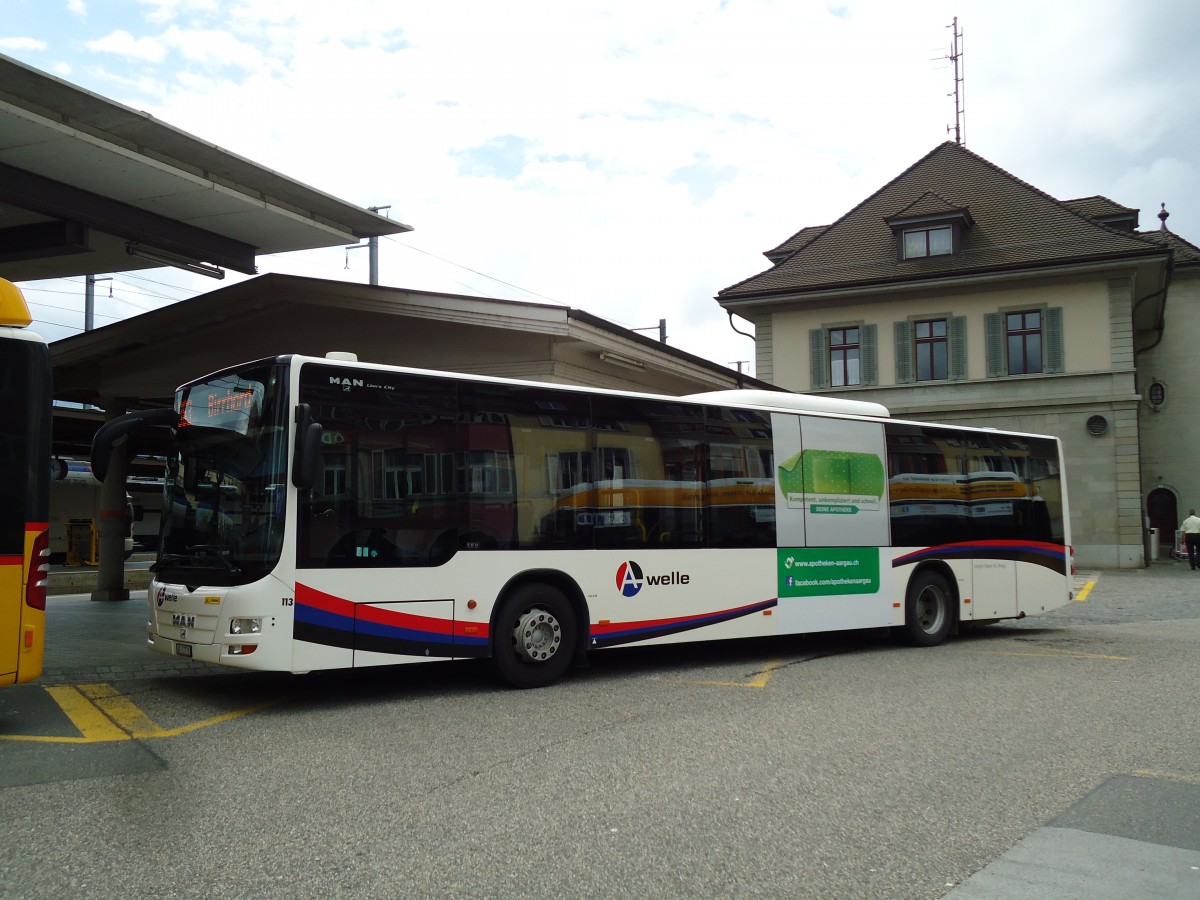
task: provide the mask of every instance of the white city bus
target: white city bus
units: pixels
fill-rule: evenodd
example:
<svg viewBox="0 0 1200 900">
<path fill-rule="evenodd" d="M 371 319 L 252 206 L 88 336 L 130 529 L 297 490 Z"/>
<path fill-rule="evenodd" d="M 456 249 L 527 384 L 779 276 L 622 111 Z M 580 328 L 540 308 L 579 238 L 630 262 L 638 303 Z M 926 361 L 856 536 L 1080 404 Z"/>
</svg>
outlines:
<svg viewBox="0 0 1200 900">
<path fill-rule="evenodd" d="M 157 652 L 244 668 L 293 672 L 488 656 L 506 681 L 525 688 L 550 684 L 593 649 L 891 626 L 917 645 L 938 645 L 957 627 L 1051 611 L 1071 598 L 1068 516 L 1060 444 L 1052 437 L 892 420 L 881 405 L 773 392 L 726 391 L 678 398 L 362 364 L 346 353 L 326 357 L 280 356 L 206 376 L 178 389 L 173 410 L 141 411 L 103 425 L 94 443 L 94 469 L 102 477 L 112 441 L 142 424 L 169 425 L 176 442 L 166 470 L 161 542 L 149 599 L 148 644 Z"/>
</svg>

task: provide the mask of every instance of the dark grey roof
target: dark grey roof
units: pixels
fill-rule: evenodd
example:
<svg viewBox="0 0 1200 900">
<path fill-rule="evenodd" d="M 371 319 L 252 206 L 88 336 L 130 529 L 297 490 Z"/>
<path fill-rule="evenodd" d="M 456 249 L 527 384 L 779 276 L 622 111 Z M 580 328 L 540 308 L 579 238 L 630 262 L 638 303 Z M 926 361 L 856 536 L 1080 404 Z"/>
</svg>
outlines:
<svg viewBox="0 0 1200 900">
<path fill-rule="evenodd" d="M 1152 231 L 1138 232 L 1139 236 L 1161 246 L 1172 250 L 1174 267 L 1188 267 L 1200 265 L 1200 248 L 1199 248 L 1170 231 L 1165 229 Z"/>
<path fill-rule="evenodd" d="M 809 226 L 802 229 L 775 248 L 765 251 L 763 255 L 773 262 L 778 262 L 788 256 L 826 230 L 829 225 Z"/>
<path fill-rule="evenodd" d="M 897 211 L 886 219 L 904 219 L 937 216 L 963 212 L 965 208 L 941 195 L 937 191 L 927 190 L 907 206 Z"/>
<path fill-rule="evenodd" d="M 1140 210 L 1123 206 L 1108 198 L 1101 195 L 1097 195 L 1089 197 L 1067 200 L 1062 203 L 1082 215 L 1093 219 L 1128 218 L 1132 217 L 1136 223 Z"/>
<path fill-rule="evenodd" d="M 1100 224 L 956 143 L 946 141 L 807 242 L 797 241 L 808 229 L 791 238 L 800 246 L 773 268 L 720 291 L 718 301 L 730 303 L 773 295 L 794 295 L 859 286 L 1083 262 L 1161 254 L 1161 244 Z M 931 193 L 942 209 L 969 210 L 973 223 L 965 232 L 961 252 L 951 255 L 898 261 L 896 237 L 886 221 L 902 211 L 934 203 Z"/>
</svg>

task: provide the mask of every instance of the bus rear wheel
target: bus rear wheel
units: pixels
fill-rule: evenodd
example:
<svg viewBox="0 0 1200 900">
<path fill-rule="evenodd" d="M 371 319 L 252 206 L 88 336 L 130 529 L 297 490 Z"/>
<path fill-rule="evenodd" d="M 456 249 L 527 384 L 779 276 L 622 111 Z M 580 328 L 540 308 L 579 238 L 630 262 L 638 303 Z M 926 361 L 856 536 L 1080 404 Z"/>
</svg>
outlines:
<svg viewBox="0 0 1200 900">
<path fill-rule="evenodd" d="M 566 597 L 555 588 L 545 584 L 529 584 L 517 589 L 503 604 L 496 619 L 493 649 L 493 661 L 498 674 L 511 685 L 518 688 L 533 688 L 549 685 L 561 678 L 571 663 L 575 653 L 577 630 L 575 613 Z"/>
<path fill-rule="evenodd" d="M 915 574 L 909 584 L 906 597 L 904 634 L 909 643 L 916 646 L 935 646 L 945 641 L 953 624 L 952 601 L 954 596 L 948 583 L 942 575 L 934 571 L 925 571 Z"/>
</svg>

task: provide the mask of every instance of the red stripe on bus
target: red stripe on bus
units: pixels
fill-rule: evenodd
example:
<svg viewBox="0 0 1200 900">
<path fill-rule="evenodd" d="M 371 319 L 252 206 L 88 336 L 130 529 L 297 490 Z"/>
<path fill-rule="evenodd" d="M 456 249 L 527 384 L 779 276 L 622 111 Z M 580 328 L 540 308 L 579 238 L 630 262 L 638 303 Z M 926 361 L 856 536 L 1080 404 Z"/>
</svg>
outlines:
<svg viewBox="0 0 1200 900">
<path fill-rule="evenodd" d="M 304 585 L 297 583 L 296 588 L 296 602 L 327 612 L 353 618 L 355 605 L 349 601 Z"/>
<path fill-rule="evenodd" d="M 326 593 L 305 585 L 296 583 L 296 603 L 352 619 L 356 618 L 388 626 L 448 635 L 469 636 L 476 639 L 488 637 L 490 629 L 487 623 L 434 618 L 374 606 L 364 603 L 360 604 Z"/>
<path fill-rule="evenodd" d="M 453 634 L 453 622 L 449 620 L 417 615 L 396 610 L 387 609 L 367 604 L 360 604 L 356 615 L 357 619 L 383 625 L 413 630 L 417 630 L 439 634 Z"/>
</svg>

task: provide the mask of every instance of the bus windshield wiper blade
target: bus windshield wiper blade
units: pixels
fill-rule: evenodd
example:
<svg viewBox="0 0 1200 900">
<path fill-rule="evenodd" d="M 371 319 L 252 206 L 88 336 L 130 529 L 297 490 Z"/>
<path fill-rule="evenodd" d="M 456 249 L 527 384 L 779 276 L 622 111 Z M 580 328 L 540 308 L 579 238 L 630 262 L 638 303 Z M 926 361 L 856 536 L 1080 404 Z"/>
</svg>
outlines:
<svg viewBox="0 0 1200 900">
<path fill-rule="evenodd" d="M 205 559 L 214 559 L 224 565 L 231 575 L 239 575 L 241 571 L 240 567 L 235 565 L 221 552 L 221 548 L 216 545 L 195 545 L 187 549 L 200 552 L 206 554 Z M 198 563 L 201 560 L 197 558 Z"/>
<path fill-rule="evenodd" d="M 232 575 L 239 575 L 242 571 L 228 559 L 219 553 L 213 545 L 196 545 L 188 550 L 202 551 L 203 555 L 175 554 L 169 554 L 162 556 L 153 564 L 149 567 L 151 572 L 159 572 L 162 568 L 203 569 L 209 569 L 214 568 L 214 561 L 219 563 Z"/>
</svg>

